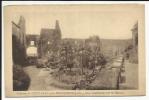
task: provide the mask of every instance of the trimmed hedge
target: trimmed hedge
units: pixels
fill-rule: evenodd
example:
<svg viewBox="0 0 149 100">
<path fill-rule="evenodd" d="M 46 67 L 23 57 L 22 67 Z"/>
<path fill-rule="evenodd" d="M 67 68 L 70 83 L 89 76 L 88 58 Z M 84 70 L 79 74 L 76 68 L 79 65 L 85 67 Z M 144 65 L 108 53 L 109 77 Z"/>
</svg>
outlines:
<svg viewBox="0 0 149 100">
<path fill-rule="evenodd" d="M 24 91 L 28 90 L 30 83 L 30 78 L 24 71 L 21 66 L 17 65 L 13 65 L 13 91 Z"/>
</svg>

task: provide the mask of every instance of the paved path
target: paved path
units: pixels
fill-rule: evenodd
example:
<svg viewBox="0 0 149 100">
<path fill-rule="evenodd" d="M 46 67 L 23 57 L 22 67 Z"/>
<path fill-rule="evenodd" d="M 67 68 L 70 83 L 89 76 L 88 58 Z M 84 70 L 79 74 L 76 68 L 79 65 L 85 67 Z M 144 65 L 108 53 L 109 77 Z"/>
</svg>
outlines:
<svg viewBox="0 0 149 100">
<path fill-rule="evenodd" d="M 40 75 L 41 71 L 42 70 L 35 67 L 37 66 L 27 66 L 29 67 L 25 67 L 24 69 L 26 73 L 30 76 L 31 80 L 31 81 L 30 85 L 29 90 L 45 90 L 45 84 L 43 76 Z"/>
<path fill-rule="evenodd" d="M 50 74 L 49 70 L 47 70 L 44 68 L 36 68 L 36 66 L 27 66 L 29 67 L 25 67 L 24 70 L 30 77 L 31 78 L 31 82 L 30 85 L 29 90 L 55 90 L 56 89 L 61 90 L 57 88 L 56 87 L 50 86 L 51 81 L 52 83 L 52 77 L 51 79 L 49 72 Z"/>
</svg>

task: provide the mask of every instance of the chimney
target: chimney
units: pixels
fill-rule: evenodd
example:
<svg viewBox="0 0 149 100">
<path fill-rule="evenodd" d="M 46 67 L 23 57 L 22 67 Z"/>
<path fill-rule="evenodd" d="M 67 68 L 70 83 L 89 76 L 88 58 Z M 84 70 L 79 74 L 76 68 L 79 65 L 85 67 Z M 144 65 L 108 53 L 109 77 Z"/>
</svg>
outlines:
<svg viewBox="0 0 149 100">
<path fill-rule="evenodd" d="M 61 30 L 59 25 L 59 21 L 57 20 L 56 19 L 55 27 L 56 33 L 58 33 L 61 39 Z"/>
<path fill-rule="evenodd" d="M 56 20 L 55 27 L 55 29 L 60 30 L 59 22 L 60 21 Z"/>
</svg>

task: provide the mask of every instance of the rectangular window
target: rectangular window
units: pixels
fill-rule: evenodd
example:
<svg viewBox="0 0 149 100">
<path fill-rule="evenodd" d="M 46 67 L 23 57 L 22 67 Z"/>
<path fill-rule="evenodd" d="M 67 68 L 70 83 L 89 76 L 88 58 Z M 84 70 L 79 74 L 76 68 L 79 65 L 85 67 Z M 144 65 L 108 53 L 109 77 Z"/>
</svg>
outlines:
<svg viewBox="0 0 149 100">
<path fill-rule="evenodd" d="M 30 45 L 34 45 L 34 41 L 30 41 Z"/>
</svg>

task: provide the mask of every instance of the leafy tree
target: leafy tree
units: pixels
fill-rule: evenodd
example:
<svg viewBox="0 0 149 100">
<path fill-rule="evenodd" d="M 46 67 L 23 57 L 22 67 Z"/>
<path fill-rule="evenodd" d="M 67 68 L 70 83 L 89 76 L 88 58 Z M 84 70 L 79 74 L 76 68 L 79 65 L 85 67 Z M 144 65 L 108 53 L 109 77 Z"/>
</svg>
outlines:
<svg viewBox="0 0 149 100">
<path fill-rule="evenodd" d="M 107 62 L 103 54 L 99 54 L 99 55 L 97 59 L 97 64 L 102 66 L 106 65 Z"/>
<path fill-rule="evenodd" d="M 68 41 L 67 43 L 62 45 L 62 47 L 60 51 L 60 61 L 61 65 L 65 68 L 69 68 L 70 70 L 71 72 L 71 70 L 74 66 L 74 56 L 73 49 L 70 43 Z"/>
</svg>

